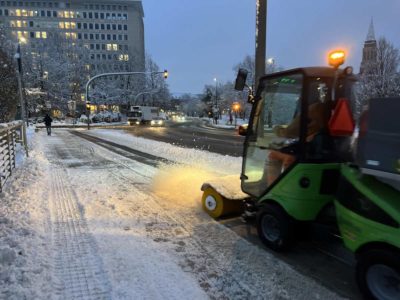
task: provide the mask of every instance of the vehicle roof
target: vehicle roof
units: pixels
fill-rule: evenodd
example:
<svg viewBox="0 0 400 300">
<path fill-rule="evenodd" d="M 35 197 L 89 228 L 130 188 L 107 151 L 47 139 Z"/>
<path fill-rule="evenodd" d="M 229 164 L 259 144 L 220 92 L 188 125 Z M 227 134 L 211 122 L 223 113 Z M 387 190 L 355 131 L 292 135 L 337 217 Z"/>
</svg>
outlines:
<svg viewBox="0 0 400 300">
<path fill-rule="evenodd" d="M 301 72 L 305 74 L 306 76 L 315 77 L 332 77 L 334 76 L 336 71 L 334 68 L 330 67 L 306 67 L 302 68 L 296 68 L 283 71 L 265 75 L 261 79 L 267 78 L 271 76 L 275 76 L 284 75 L 290 73 L 297 73 Z M 343 71 L 343 68 L 338 70 Z"/>
</svg>

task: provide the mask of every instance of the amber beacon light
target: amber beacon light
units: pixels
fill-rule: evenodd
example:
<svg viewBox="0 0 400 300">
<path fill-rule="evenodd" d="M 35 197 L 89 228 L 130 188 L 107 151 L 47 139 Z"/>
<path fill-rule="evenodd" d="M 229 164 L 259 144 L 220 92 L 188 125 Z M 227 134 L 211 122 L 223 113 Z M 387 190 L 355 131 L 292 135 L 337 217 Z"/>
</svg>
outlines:
<svg viewBox="0 0 400 300">
<path fill-rule="evenodd" d="M 345 62 L 345 52 L 342 50 L 336 50 L 331 52 L 330 51 L 328 58 L 329 65 L 335 68 L 337 68 Z"/>
</svg>

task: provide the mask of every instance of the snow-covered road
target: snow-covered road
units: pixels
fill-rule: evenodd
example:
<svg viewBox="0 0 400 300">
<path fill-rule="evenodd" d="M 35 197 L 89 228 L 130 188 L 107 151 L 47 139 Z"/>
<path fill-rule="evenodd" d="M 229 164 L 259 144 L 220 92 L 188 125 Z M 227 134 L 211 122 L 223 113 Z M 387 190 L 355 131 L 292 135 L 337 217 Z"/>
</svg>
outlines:
<svg viewBox="0 0 400 300">
<path fill-rule="evenodd" d="M 262 249 L 251 244 L 211 218 L 201 210 L 200 199 L 201 195 L 200 186 L 206 180 L 225 175 L 239 174 L 241 160 L 204 151 L 185 149 L 109 130 L 93 130 L 89 134 L 144 152 L 167 159 L 168 163 L 145 164 L 138 156 L 120 149 L 119 154 L 72 134 L 67 130 L 58 130 L 50 138 L 39 132 L 31 139 L 32 155 L 16 172 L 14 179 L 0 196 L 0 298 L 13 299 L 205 299 L 333 299 L 340 298 L 313 280 L 298 273 L 286 264 Z"/>
</svg>

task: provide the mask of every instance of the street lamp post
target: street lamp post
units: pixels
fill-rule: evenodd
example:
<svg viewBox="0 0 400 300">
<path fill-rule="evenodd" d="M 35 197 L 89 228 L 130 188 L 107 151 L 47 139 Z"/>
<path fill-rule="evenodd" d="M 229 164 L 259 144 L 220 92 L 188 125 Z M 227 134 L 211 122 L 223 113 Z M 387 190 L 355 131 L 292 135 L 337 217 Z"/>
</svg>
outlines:
<svg viewBox="0 0 400 300">
<path fill-rule="evenodd" d="M 147 91 L 141 92 L 136 95 L 134 99 L 134 105 L 137 105 L 137 101 L 140 96 L 147 94 L 153 94 L 157 92 L 157 90 L 150 90 L 152 91 Z"/>
<path fill-rule="evenodd" d="M 90 103 L 89 94 L 89 87 L 92 81 L 99 78 L 104 77 L 120 75 L 126 76 L 127 75 L 131 75 L 144 74 L 142 75 L 149 74 L 151 75 L 156 74 L 163 74 L 164 79 L 168 78 L 169 74 L 167 70 L 165 70 L 161 72 L 160 71 L 154 72 L 121 72 L 105 73 L 99 74 L 89 79 L 90 80 L 86 83 L 85 92 L 85 99 L 86 113 L 88 120 L 87 129 L 90 130 L 90 114 L 89 107 Z"/>
<path fill-rule="evenodd" d="M 240 109 L 240 104 L 238 102 L 234 102 L 233 105 L 233 109 L 235 113 L 235 129 L 237 126 L 237 114 Z"/>
<path fill-rule="evenodd" d="M 214 78 L 215 84 L 215 109 L 214 111 L 216 112 L 216 116 L 214 116 L 214 117 L 216 124 L 218 124 L 219 114 L 218 104 L 217 87 L 217 78 Z"/>
<path fill-rule="evenodd" d="M 17 75 L 18 82 L 18 86 L 20 102 L 21 110 L 20 109 L 21 115 L 21 119 L 23 122 L 22 130 L 21 134 L 23 135 L 24 144 L 26 155 L 29 156 L 28 153 L 27 139 L 26 132 L 26 128 L 27 120 L 25 110 L 25 104 L 23 96 L 22 83 L 22 70 L 21 51 L 21 47 L 19 42 L 17 46 L 17 51 L 14 57 L 17 61 L 18 69 L 18 77 Z"/>
</svg>

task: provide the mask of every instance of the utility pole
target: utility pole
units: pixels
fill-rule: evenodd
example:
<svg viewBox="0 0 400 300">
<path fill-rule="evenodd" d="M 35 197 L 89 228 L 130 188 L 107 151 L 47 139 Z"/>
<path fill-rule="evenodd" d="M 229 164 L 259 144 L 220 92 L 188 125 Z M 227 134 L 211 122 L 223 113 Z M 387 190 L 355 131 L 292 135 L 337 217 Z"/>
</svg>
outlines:
<svg viewBox="0 0 400 300">
<path fill-rule="evenodd" d="M 267 6 L 267 0 L 257 0 L 256 7 L 256 31 L 255 64 L 255 90 L 257 90 L 258 84 L 260 77 L 265 74 L 266 50 L 266 44 Z"/>
</svg>

